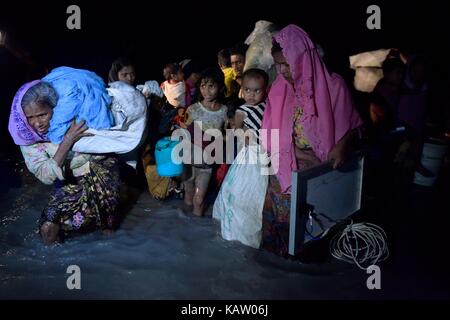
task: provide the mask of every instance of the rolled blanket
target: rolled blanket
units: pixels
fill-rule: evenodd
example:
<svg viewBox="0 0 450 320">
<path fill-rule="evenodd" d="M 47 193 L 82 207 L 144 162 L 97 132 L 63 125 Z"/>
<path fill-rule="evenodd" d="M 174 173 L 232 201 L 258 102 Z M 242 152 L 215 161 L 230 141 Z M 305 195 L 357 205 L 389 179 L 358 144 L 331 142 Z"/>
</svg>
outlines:
<svg viewBox="0 0 450 320">
<path fill-rule="evenodd" d="M 58 101 L 53 113 L 48 134 L 48 137 L 51 142 L 58 144 L 62 141 L 71 124 L 72 120 L 76 117 L 77 122 L 85 120 L 88 127 L 92 129 L 106 129 L 114 126 L 114 119 L 110 109 L 112 99 L 107 93 L 105 84 L 103 80 L 93 72 L 85 70 L 66 67 L 60 67 L 53 70 L 41 80 L 51 84 L 58 94 Z"/>
<path fill-rule="evenodd" d="M 142 144 L 147 118 L 147 105 L 144 97 L 141 92 L 132 86 L 120 81 L 111 82 L 107 90 L 112 99 L 111 109 L 116 125 L 108 129 L 98 130 L 90 128 L 86 131 L 95 135 L 81 138 L 72 148 L 73 151 L 96 154 L 100 153 L 117 153 L 122 154 L 130 152 Z"/>
</svg>

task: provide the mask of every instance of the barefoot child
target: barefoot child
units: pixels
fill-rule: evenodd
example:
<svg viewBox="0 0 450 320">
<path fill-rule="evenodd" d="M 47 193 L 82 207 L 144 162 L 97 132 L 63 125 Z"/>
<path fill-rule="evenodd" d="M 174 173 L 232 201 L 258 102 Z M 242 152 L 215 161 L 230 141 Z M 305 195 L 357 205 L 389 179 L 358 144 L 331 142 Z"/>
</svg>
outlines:
<svg viewBox="0 0 450 320">
<path fill-rule="evenodd" d="M 193 133 L 193 127 L 201 123 L 203 133 L 209 129 L 216 129 L 221 130 L 226 120 L 227 108 L 222 104 L 224 88 L 224 76 L 221 70 L 217 68 L 213 68 L 203 71 L 200 82 L 200 90 L 201 96 L 200 101 L 190 106 L 187 110 L 187 119 L 185 123 L 189 131 Z M 204 200 L 210 180 L 212 172 L 212 165 L 205 164 L 203 159 L 202 164 L 196 164 L 192 161 L 190 165 L 187 165 L 188 177 L 184 184 L 185 194 L 184 201 L 187 206 L 193 206 L 193 213 L 197 216 L 203 216 L 204 212 Z M 207 146 L 203 143 L 200 150 Z M 193 150 L 199 150 L 198 148 Z"/>
</svg>

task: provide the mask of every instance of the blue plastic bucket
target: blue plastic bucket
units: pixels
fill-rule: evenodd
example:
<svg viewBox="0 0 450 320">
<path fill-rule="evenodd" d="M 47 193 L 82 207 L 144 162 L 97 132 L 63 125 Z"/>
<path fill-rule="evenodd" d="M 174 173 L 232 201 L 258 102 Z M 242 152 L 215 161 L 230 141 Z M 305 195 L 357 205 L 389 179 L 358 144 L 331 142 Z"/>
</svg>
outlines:
<svg viewBox="0 0 450 320">
<path fill-rule="evenodd" d="M 173 177 L 180 176 L 183 171 L 183 163 L 177 164 L 173 162 L 171 157 L 172 151 L 179 142 L 179 141 L 173 139 L 172 141 L 170 137 L 166 137 L 159 140 L 156 145 L 155 149 L 155 153 L 156 167 L 158 175 L 164 177 Z"/>
</svg>

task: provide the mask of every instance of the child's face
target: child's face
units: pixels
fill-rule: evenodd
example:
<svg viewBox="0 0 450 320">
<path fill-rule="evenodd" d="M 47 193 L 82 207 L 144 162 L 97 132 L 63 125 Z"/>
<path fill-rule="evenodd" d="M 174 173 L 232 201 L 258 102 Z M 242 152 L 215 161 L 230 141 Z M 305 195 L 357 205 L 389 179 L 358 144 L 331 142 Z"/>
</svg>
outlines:
<svg viewBox="0 0 450 320">
<path fill-rule="evenodd" d="M 183 117 L 185 113 L 185 109 L 183 108 L 182 108 L 178 110 L 178 116 Z"/>
<path fill-rule="evenodd" d="M 172 74 L 171 77 L 172 77 L 172 81 L 177 82 L 183 81 L 184 79 L 184 74 L 182 70 L 180 69 L 176 74 Z"/>
<path fill-rule="evenodd" d="M 208 102 L 213 101 L 217 98 L 219 92 L 219 88 L 217 84 L 208 79 L 206 79 L 201 81 L 200 87 L 200 91 L 203 98 Z"/>
<path fill-rule="evenodd" d="M 266 96 L 267 89 L 264 82 L 264 79 L 260 77 L 256 78 L 250 77 L 244 77 L 242 84 L 243 95 L 244 99 L 248 105 L 256 105 L 265 100 Z"/>
</svg>

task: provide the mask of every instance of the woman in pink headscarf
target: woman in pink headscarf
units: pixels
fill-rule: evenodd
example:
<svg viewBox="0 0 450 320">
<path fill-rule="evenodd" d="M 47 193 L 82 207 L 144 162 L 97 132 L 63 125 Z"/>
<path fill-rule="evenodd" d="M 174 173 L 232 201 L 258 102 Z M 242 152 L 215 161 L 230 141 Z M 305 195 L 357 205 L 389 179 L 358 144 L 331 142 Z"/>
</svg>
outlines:
<svg viewBox="0 0 450 320">
<path fill-rule="evenodd" d="M 271 157 L 272 167 L 279 167 L 275 175 L 270 176 L 263 227 L 263 247 L 281 256 L 286 256 L 288 251 L 290 196 L 292 171 L 305 169 L 325 161 L 331 161 L 335 168 L 340 166 L 346 159 L 352 143 L 357 137 L 357 128 L 363 124 L 353 105 L 350 93 L 343 79 L 338 75 L 329 73 L 319 55 L 318 50 L 305 31 L 294 25 L 289 25 L 280 31 L 274 38 L 272 53 L 278 74 L 269 93 L 266 110 L 264 114 L 262 128 L 268 130 L 268 136 L 266 147 Z M 279 130 L 279 145 L 275 146 L 269 135 L 273 129 Z"/>
</svg>

